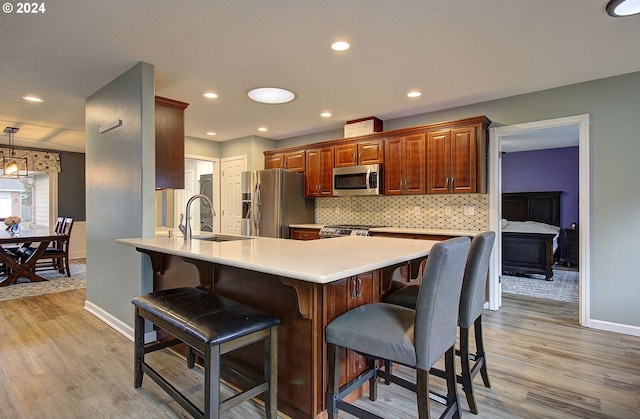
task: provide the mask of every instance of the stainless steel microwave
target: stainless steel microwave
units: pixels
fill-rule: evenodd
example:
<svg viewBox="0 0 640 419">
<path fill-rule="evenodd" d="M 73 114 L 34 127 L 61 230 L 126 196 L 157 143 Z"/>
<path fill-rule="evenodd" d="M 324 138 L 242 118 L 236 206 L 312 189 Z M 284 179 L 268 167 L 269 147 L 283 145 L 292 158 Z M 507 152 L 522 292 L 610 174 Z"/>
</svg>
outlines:
<svg viewBox="0 0 640 419">
<path fill-rule="evenodd" d="M 379 164 L 365 165 L 333 168 L 333 196 L 381 195 L 383 193 L 382 182 L 382 166 Z"/>
</svg>

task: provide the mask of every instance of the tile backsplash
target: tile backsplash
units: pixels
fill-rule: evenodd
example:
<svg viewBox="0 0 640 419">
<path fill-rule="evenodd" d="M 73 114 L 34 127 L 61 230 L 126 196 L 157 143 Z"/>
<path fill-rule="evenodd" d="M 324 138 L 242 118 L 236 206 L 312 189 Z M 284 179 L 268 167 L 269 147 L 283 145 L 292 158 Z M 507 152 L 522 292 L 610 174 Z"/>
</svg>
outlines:
<svg viewBox="0 0 640 419">
<path fill-rule="evenodd" d="M 353 197 L 315 198 L 315 219 L 317 224 L 355 224 L 412 228 L 468 230 L 485 230 L 489 228 L 489 195 L 485 194 L 436 194 L 432 195 L 420 195 Z"/>
</svg>

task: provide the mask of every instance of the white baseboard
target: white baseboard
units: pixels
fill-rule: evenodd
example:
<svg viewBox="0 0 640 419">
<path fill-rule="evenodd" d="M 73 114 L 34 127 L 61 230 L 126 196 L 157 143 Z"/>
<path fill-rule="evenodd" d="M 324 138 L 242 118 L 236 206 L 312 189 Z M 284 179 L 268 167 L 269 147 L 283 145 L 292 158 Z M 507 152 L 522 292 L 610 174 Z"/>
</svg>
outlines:
<svg viewBox="0 0 640 419">
<path fill-rule="evenodd" d="M 88 300 L 85 300 L 85 304 L 84 308 L 89 312 L 120 333 L 132 342 L 134 341 L 134 329 L 130 326 L 113 316 Z M 145 333 L 145 343 L 153 342 L 157 340 L 157 332 L 153 330 Z"/>
<path fill-rule="evenodd" d="M 134 332 L 133 328 L 115 317 L 96 305 L 86 299 L 84 308 L 92 314 L 120 333 L 127 338 L 132 341 L 134 340 Z"/>
<path fill-rule="evenodd" d="M 598 320 L 590 319 L 587 325 L 587 327 L 600 330 L 618 333 L 640 337 L 640 327 L 621 324 Z"/>
</svg>

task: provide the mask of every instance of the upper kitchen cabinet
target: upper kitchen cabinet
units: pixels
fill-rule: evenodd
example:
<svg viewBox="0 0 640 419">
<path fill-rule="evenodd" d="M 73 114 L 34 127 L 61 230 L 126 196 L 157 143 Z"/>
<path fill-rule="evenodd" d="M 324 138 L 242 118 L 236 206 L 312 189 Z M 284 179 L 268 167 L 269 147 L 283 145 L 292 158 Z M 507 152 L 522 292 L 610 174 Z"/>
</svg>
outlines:
<svg viewBox="0 0 640 419">
<path fill-rule="evenodd" d="M 429 127 L 427 131 L 427 193 L 486 193 L 488 129 L 490 121 L 484 116 L 450 123 L 437 124 L 437 126 Z"/>
<path fill-rule="evenodd" d="M 388 195 L 409 194 L 425 194 L 425 135 L 424 130 L 386 138 L 384 147 L 385 163 L 383 168 L 384 172 L 384 180 L 385 188 L 384 193 Z"/>
<path fill-rule="evenodd" d="M 184 173 L 185 169 L 184 148 L 184 111 L 190 104 L 162 97 L 155 96 L 155 148 L 156 170 L 156 189 L 184 189 Z"/>
<path fill-rule="evenodd" d="M 335 159 L 334 166 L 337 167 L 343 167 L 359 165 L 378 164 L 382 164 L 384 160 L 384 143 L 382 139 L 377 140 L 372 140 L 343 144 L 334 146 Z"/>
<path fill-rule="evenodd" d="M 295 150 L 297 151 L 282 152 L 265 151 L 265 169 L 282 168 L 297 172 L 304 172 L 306 167 L 306 155 L 305 150 Z"/>
<path fill-rule="evenodd" d="M 328 197 L 333 195 L 332 175 L 334 160 L 334 146 L 327 146 L 318 148 L 306 149 L 305 193 L 305 197 Z"/>
</svg>

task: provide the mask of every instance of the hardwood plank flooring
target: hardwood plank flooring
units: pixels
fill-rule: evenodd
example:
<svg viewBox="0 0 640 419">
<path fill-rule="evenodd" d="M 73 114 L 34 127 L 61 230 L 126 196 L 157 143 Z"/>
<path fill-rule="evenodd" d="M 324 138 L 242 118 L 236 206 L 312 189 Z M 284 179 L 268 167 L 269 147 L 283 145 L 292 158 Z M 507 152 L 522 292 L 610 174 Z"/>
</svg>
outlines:
<svg viewBox="0 0 640 419">
<path fill-rule="evenodd" d="M 480 413 L 472 416 L 460 389 L 460 397 L 463 416 L 481 418 L 640 418 L 640 338 L 578 327 L 576 305 L 509 296 L 504 298 L 504 305 L 499 312 L 485 311 L 484 328 L 491 388 L 484 388 L 479 377 L 474 382 Z M 141 389 L 133 389 L 133 343 L 84 310 L 85 289 L 0 302 L 0 418 L 86 418 L 90 417 L 147 418 L 186 418 L 190 416 L 147 377 Z M 378 401 L 370 402 L 364 397 L 357 402 L 378 414 L 391 418 L 416 418 L 415 395 L 395 386 L 380 385 Z M 178 387 L 193 397 L 196 403 L 202 403 L 202 372 L 186 370 L 184 361 L 169 350 L 149 355 L 162 373 L 172 377 Z M 241 404 L 225 414 L 226 418 L 264 418 L 262 407 L 254 402 Z M 434 387 L 442 388 L 441 380 L 434 377 L 431 381 Z M 348 414 L 341 412 L 339 418 L 351 418 Z M 411 376 L 410 370 L 401 369 L 402 373 Z M 434 412 L 440 412 L 441 408 L 434 404 Z"/>
</svg>

